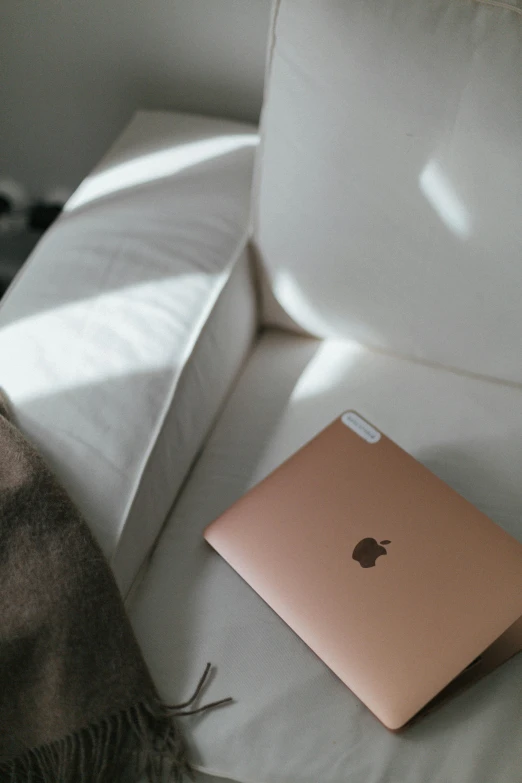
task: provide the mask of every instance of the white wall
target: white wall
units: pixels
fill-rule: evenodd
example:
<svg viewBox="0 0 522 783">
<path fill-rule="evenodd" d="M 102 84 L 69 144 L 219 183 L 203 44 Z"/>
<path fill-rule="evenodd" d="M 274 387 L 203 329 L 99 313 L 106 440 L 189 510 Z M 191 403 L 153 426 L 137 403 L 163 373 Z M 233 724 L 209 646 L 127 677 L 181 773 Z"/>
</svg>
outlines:
<svg viewBox="0 0 522 783">
<path fill-rule="evenodd" d="M 137 107 L 185 110 L 256 121 L 260 110 L 270 0 L 0 0 L 0 176 L 13 175 L 36 195 L 56 186 L 74 187 L 90 169 Z"/>
</svg>

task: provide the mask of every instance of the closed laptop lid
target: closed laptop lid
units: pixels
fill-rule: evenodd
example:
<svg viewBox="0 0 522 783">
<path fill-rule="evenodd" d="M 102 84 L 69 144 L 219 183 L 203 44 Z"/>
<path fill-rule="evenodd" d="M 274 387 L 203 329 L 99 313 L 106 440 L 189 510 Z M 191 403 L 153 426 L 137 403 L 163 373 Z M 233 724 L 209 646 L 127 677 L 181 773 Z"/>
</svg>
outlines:
<svg viewBox="0 0 522 783">
<path fill-rule="evenodd" d="M 403 726 L 514 622 L 522 615 L 522 545 L 360 416 L 351 410 L 335 421 L 230 508 L 205 531 L 205 538 L 381 721 L 392 730 Z"/>
</svg>

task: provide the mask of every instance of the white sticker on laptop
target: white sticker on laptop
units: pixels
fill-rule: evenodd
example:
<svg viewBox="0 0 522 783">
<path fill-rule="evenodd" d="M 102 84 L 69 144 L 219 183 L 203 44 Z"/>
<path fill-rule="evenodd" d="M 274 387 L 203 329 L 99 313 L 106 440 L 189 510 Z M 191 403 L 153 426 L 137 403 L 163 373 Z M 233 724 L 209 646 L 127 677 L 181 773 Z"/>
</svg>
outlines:
<svg viewBox="0 0 522 783">
<path fill-rule="evenodd" d="M 342 422 L 353 431 L 370 444 L 376 444 L 381 438 L 381 433 L 378 431 L 356 413 L 354 412 L 347 412 L 341 418 Z"/>
</svg>

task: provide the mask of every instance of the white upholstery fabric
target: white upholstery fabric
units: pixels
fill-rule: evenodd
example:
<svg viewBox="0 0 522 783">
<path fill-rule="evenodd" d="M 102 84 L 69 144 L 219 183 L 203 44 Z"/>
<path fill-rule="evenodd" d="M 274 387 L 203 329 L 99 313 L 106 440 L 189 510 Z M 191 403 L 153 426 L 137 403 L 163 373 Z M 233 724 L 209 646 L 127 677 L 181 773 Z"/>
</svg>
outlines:
<svg viewBox="0 0 522 783">
<path fill-rule="evenodd" d="M 258 174 L 259 190 L 255 217 L 257 245 L 278 302 L 298 325 L 320 336 L 342 336 L 407 355 L 502 378 L 522 381 L 522 312 L 519 301 L 522 284 L 520 221 L 522 209 L 522 4 L 478 3 L 471 0 L 355 0 L 347 1 L 279 0 L 274 17 L 271 66 L 262 122 L 262 151 Z M 265 308 L 265 321 L 285 326 L 289 322 L 272 304 Z"/>
<path fill-rule="evenodd" d="M 204 771 L 247 783 L 488 783 L 513 783 L 519 779 L 522 754 L 522 655 L 402 735 L 391 735 L 202 539 L 202 529 L 250 485 L 268 472 L 346 408 L 356 408 L 430 468 L 522 541 L 522 450 L 522 387 L 477 379 L 363 349 L 356 344 L 331 340 L 324 343 L 274 332 L 261 337 L 177 503 L 129 606 L 135 629 L 162 694 L 171 701 L 184 697 L 208 659 L 217 666 L 216 675 L 201 702 L 232 694 L 236 704 L 187 722 L 194 761 Z"/>
<path fill-rule="evenodd" d="M 0 307 L 0 383 L 10 397 L 23 430 L 42 449 L 78 503 L 113 566 L 121 589 L 125 592 L 156 537 L 181 484 L 250 347 L 256 327 L 256 306 L 245 243 L 253 154 L 258 136 L 250 126 L 186 115 L 140 111 L 100 165 L 71 198 L 62 217 L 45 236 Z"/>
</svg>

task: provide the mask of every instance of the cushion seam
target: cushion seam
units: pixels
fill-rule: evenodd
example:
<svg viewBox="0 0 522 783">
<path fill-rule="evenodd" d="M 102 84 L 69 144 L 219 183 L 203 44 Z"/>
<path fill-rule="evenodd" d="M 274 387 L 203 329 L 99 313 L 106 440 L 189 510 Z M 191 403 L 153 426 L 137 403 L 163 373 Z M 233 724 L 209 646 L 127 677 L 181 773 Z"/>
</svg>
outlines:
<svg viewBox="0 0 522 783">
<path fill-rule="evenodd" d="M 251 202 L 250 233 L 254 241 L 259 233 L 259 215 L 260 195 L 262 175 L 261 173 L 263 161 L 265 142 L 265 135 L 264 128 L 266 124 L 264 119 L 266 110 L 268 104 L 276 38 L 276 32 L 280 9 L 282 4 L 282 0 L 275 0 L 272 12 L 269 43 L 268 41 L 262 108 L 259 126 L 259 132 L 260 138 L 255 161 Z"/>
<path fill-rule="evenodd" d="M 467 370 L 427 359 L 424 359 L 365 344 L 359 343 L 361 347 L 371 353 L 386 356 L 392 359 L 405 361 L 410 363 L 424 366 L 438 371 L 442 371 L 472 380 L 489 383 L 508 388 L 512 388 L 522 391 L 522 382 L 514 381 L 480 373 L 471 370 Z M 477 2 L 482 2 L 482 0 L 477 0 Z"/>
<path fill-rule="evenodd" d="M 510 3 L 504 2 L 500 0 L 473 0 L 474 2 L 493 7 L 512 11 L 521 16 L 522 16 L 522 8 L 521 8 Z"/>
</svg>

